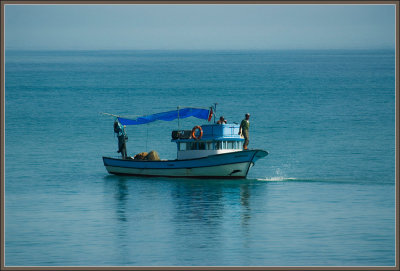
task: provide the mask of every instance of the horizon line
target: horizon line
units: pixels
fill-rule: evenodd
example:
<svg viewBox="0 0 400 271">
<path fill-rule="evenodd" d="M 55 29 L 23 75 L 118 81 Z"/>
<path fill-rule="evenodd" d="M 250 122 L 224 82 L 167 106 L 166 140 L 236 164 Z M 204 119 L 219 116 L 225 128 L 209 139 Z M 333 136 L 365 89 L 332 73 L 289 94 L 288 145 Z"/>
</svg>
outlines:
<svg viewBox="0 0 400 271">
<path fill-rule="evenodd" d="M 375 48 L 215 48 L 217 49 L 209 48 L 197 48 L 193 49 L 187 48 L 153 48 L 149 49 L 141 48 L 132 48 L 128 49 L 116 48 L 96 48 L 92 49 L 76 48 L 23 48 L 4 48 L 4 51 L 297 51 L 318 50 L 322 51 L 335 50 L 396 50 L 396 47 L 377 47 Z"/>
</svg>

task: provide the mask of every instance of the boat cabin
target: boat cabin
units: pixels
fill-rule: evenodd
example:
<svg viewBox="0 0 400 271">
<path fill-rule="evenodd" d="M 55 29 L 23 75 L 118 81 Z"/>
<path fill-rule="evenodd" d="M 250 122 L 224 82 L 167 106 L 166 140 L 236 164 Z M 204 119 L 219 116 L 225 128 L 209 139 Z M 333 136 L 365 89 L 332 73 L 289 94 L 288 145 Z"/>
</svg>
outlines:
<svg viewBox="0 0 400 271">
<path fill-rule="evenodd" d="M 178 160 L 199 158 L 211 155 L 234 152 L 243 150 L 243 143 L 244 139 L 239 135 L 239 124 L 206 124 L 208 125 L 197 126 L 191 130 L 177 130 L 172 132 L 172 142 L 176 142 L 177 146 L 177 158 Z"/>
</svg>

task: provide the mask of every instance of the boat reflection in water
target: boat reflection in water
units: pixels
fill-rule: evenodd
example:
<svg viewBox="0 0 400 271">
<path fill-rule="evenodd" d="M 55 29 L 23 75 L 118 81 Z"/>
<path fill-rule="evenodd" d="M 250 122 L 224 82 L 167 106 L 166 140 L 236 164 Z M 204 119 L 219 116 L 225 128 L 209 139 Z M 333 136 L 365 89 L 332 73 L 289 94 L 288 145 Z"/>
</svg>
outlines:
<svg viewBox="0 0 400 271">
<path fill-rule="evenodd" d="M 105 184 L 108 195 L 113 195 L 114 201 L 110 201 L 115 208 L 114 221 L 117 230 L 116 234 L 121 247 L 128 247 L 145 238 L 148 242 L 146 253 L 152 255 L 154 249 L 160 249 L 159 254 L 170 253 L 174 255 L 187 255 L 189 262 L 195 259 L 199 260 L 201 257 L 189 253 L 190 249 L 199 249 L 210 252 L 210 262 L 217 262 L 223 252 L 220 248 L 226 246 L 227 239 L 236 242 L 235 246 L 241 246 L 248 247 L 252 239 L 252 217 L 255 213 L 252 209 L 251 192 L 255 190 L 266 194 L 253 180 L 240 180 L 242 181 L 212 179 L 208 180 L 188 179 L 136 178 L 138 182 L 130 182 L 128 177 L 120 176 L 107 176 Z M 121 251 L 122 255 L 127 251 Z"/>
</svg>

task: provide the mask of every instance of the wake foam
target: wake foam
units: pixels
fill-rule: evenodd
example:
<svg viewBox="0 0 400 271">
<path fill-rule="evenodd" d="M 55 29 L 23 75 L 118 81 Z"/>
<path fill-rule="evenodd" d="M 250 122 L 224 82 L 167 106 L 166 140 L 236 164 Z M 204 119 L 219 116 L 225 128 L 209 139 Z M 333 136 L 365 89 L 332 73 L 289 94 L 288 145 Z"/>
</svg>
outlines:
<svg viewBox="0 0 400 271">
<path fill-rule="evenodd" d="M 255 180 L 260 181 L 264 181 L 275 182 L 286 181 L 290 181 L 299 180 L 295 178 L 278 177 L 270 177 L 268 178 L 258 178 Z"/>
</svg>

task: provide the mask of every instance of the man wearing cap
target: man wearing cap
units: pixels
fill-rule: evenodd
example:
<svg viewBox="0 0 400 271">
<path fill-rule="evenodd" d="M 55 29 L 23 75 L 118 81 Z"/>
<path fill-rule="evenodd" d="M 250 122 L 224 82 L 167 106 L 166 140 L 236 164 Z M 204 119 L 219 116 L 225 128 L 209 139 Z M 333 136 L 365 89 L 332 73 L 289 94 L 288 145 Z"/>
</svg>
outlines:
<svg viewBox="0 0 400 271">
<path fill-rule="evenodd" d="M 249 143 L 249 122 L 250 114 L 248 113 L 246 114 L 245 115 L 245 119 L 243 119 L 240 125 L 239 131 L 239 135 L 243 135 L 243 136 L 245 140 L 243 145 L 243 149 L 246 150 Z"/>
</svg>

